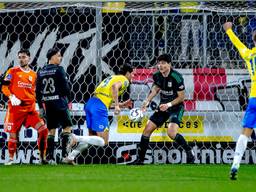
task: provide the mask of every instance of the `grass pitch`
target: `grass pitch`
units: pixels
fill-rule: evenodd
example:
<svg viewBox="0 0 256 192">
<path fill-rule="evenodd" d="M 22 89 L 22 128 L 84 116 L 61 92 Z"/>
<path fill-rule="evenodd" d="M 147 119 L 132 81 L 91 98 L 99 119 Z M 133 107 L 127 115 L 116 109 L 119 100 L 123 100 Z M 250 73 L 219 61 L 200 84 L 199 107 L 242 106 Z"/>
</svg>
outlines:
<svg viewBox="0 0 256 192">
<path fill-rule="evenodd" d="M 230 165 L 151 165 L 137 166 L 115 165 L 88 165 L 70 166 L 64 165 L 52 166 L 24 165 L 6 166 L 0 165 L 0 186 L 1 191 L 16 192 L 35 192 L 39 191 L 56 192 L 75 192 L 80 191 L 87 192 L 91 191 L 98 192 L 111 192 L 115 191 L 122 192 L 132 192 L 145 191 L 150 192 L 163 191 L 182 192 L 180 191 L 196 192 L 200 191 L 207 192 L 220 192 L 225 191 L 232 192 L 237 191 L 241 192 L 249 190 L 254 191 L 256 182 L 256 165 L 242 165 L 239 171 L 238 181 L 231 181 L 229 178 Z"/>
</svg>

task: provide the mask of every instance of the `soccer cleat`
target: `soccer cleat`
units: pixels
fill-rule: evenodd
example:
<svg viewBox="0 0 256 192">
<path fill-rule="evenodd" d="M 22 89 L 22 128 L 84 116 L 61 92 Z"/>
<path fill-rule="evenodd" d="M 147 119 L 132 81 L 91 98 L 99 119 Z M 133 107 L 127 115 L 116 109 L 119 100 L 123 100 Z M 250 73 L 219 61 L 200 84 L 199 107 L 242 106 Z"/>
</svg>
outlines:
<svg viewBox="0 0 256 192">
<path fill-rule="evenodd" d="M 43 159 L 41 159 L 40 162 L 41 165 L 48 165 L 49 164 L 47 160 Z"/>
<path fill-rule="evenodd" d="M 62 163 L 72 165 L 78 165 L 73 161 L 75 160 L 72 160 L 67 157 L 66 157 L 62 159 Z"/>
<path fill-rule="evenodd" d="M 187 151 L 187 163 L 193 164 L 194 162 L 195 164 L 195 156 L 193 150 L 189 150 L 191 151 Z"/>
<path fill-rule="evenodd" d="M 238 170 L 237 168 L 232 168 L 230 174 L 230 179 L 233 180 L 237 180 L 237 176 Z"/>
<path fill-rule="evenodd" d="M 7 161 L 9 162 L 4 163 L 4 165 L 8 166 L 14 164 L 14 161 L 12 160 Z"/>
<path fill-rule="evenodd" d="M 127 165 L 144 165 L 144 161 L 143 163 L 142 161 L 138 159 L 130 163 L 127 163 Z"/>
</svg>

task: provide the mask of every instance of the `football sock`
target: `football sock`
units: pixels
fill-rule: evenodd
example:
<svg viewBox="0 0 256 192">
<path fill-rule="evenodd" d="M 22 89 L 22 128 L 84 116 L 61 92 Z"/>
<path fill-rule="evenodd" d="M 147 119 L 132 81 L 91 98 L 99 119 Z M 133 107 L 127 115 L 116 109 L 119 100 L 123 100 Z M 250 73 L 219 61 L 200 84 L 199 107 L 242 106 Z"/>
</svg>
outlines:
<svg viewBox="0 0 256 192">
<path fill-rule="evenodd" d="M 79 142 L 84 142 L 91 145 L 102 146 L 106 145 L 105 144 L 104 141 L 105 140 L 98 136 L 80 136 L 74 135 L 74 136 L 78 143 Z"/>
<path fill-rule="evenodd" d="M 11 160 L 13 160 L 15 152 L 16 152 L 17 146 L 17 139 L 16 138 L 12 138 L 10 137 L 8 142 L 8 146 L 9 158 Z"/>
<path fill-rule="evenodd" d="M 181 147 L 182 145 L 182 147 L 186 152 L 191 150 L 191 148 L 187 143 L 183 136 L 181 134 L 177 133 L 175 138 L 174 141 L 180 145 Z"/>
<path fill-rule="evenodd" d="M 48 159 L 54 159 L 54 155 L 55 141 L 54 140 L 55 136 L 53 135 L 48 135 L 47 142 L 47 151 Z"/>
<path fill-rule="evenodd" d="M 248 141 L 248 137 L 242 134 L 239 137 L 237 142 L 236 145 L 235 153 L 233 162 L 232 167 L 236 167 L 238 169 L 243 155 L 245 150 L 246 150 L 247 145 Z"/>
<path fill-rule="evenodd" d="M 148 148 L 149 142 L 150 137 L 148 137 L 143 135 L 142 134 L 141 139 L 138 150 L 138 158 L 139 158 L 138 160 L 142 162 L 144 161 L 145 155 Z"/>
<path fill-rule="evenodd" d="M 41 126 L 38 130 L 38 147 L 40 154 L 40 158 L 43 160 L 45 160 L 46 155 L 47 143 L 48 130 L 44 124 L 43 126 Z"/>
<path fill-rule="evenodd" d="M 60 136 L 61 138 L 62 155 L 62 158 L 66 157 L 68 154 L 67 148 L 69 143 L 71 139 L 70 140 L 71 136 L 71 133 L 69 132 L 62 132 Z"/>
<path fill-rule="evenodd" d="M 75 159 L 75 157 L 89 146 L 89 144 L 92 145 L 99 146 L 103 146 L 105 145 L 104 141 L 105 140 L 98 136 L 78 136 L 73 134 L 74 139 L 79 143 L 77 147 L 73 150 L 72 151 L 72 152 L 68 154 L 68 159 L 73 160 Z"/>
</svg>

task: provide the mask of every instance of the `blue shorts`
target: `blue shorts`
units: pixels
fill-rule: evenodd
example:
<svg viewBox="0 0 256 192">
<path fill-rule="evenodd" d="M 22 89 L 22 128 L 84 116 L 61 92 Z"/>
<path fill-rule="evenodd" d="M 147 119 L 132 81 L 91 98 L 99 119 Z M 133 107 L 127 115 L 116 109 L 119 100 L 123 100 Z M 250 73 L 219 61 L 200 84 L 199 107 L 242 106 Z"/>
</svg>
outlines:
<svg viewBox="0 0 256 192">
<path fill-rule="evenodd" d="M 93 131 L 100 132 L 104 132 L 105 129 L 108 129 L 109 125 L 108 118 L 108 110 L 107 108 L 101 100 L 95 97 L 91 97 L 85 105 L 84 108 L 86 115 L 86 120 L 87 128 Z"/>
<path fill-rule="evenodd" d="M 245 114 L 243 121 L 243 128 L 256 128 L 256 98 L 250 98 L 249 101 Z"/>
</svg>

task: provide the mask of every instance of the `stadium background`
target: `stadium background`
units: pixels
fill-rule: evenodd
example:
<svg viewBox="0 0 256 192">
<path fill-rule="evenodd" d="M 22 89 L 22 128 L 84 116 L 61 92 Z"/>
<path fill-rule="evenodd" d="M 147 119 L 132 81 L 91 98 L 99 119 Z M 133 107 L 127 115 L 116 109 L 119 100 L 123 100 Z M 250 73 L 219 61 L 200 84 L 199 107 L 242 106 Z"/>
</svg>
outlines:
<svg viewBox="0 0 256 192">
<path fill-rule="evenodd" d="M 234 23 L 237 34 L 248 46 L 252 47 L 251 33 L 256 24 L 256 20 L 253 12 L 237 12 L 230 14 L 222 11 L 218 13 L 218 8 L 235 8 L 254 6 L 246 2 L 223 4 L 219 2 L 201 4 L 199 10 L 192 12 L 181 12 L 178 3 L 171 3 L 175 9 L 151 11 L 115 11 L 111 13 L 102 11 L 102 58 L 100 62 L 102 69 L 102 78 L 117 71 L 120 65 L 124 63 L 131 63 L 137 71 L 131 90 L 124 95 L 124 100 L 130 95 L 138 106 L 143 99 L 141 95 L 145 94 L 152 82 L 151 77 L 156 58 L 161 52 L 165 51 L 172 56 L 173 66 L 183 74 L 187 85 L 186 99 L 187 118 L 183 132 L 194 149 L 199 149 L 198 156 L 198 163 L 230 163 L 232 158 L 234 143 L 240 131 L 240 122 L 246 104 L 250 86 L 247 72 L 237 52 L 227 38 L 222 29 L 222 24 L 226 21 L 231 19 Z M 16 57 L 17 52 L 21 47 L 30 49 L 32 56 L 31 66 L 35 71 L 46 64 L 45 52 L 51 47 L 56 46 L 60 49 L 64 56 L 62 64 L 66 71 L 72 85 L 74 132 L 78 134 L 86 134 L 86 130 L 82 108 L 97 84 L 96 64 L 96 9 L 89 6 L 59 6 L 52 8 L 48 5 L 42 9 L 38 9 L 38 5 L 31 4 L 27 7 L 23 4 L 10 4 L 4 8 L 11 11 L 7 12 L 3 9 L 0 14 L 0 52 L 2 60 L 0 70 L 1 74 L 10 66 L 18 64 Z M 97 148 L 91 147 L 78 158 L 78 163 L 123 163 L 133 161 L 136 147 L 142 129 L 142 125 L 132 125 L 127 118 L 128 111 L 123 111 L 123 118 L 118 119 L 110 113 L 111 126 L 110 145 L 104 148 Z M 166 135 L 162 131 L 153 136 L 156 142 L 152 142 L 148 154 L 148 163 L 180 163 L 185 162 L 184 152 L 173 143 L 166 140 Z M 193 35 L 191 31 L 189 34 L 188 57 L 186 61 L 180 59 L 181 47 L 181 19 L 195 19 L 200 22 L 199 37 L 199 48 L 200 58 L 192 59 Z M 35 145 L 36 135 L 32 130 L 23 130 L 20 137 L 21 142 L 16 162 L 26 163 L 31 162 L 38 163 L 38 152 Z M 0 133 L 1 155 L 0 163 L 7 161 L 6 140 L 8 136 L 3 131 L 3 117 L 5 109 L 0 114 Z M 254 146 L 252 143 L 245 155 L 244 163 L 255 163 L 256 159 Z M 158 8 L 165 7 L 165 2 L 150 5 Z M 119 130 L 120 126 L 128 123 L 127 129 Z M 196 124 L 200 124 L 202 129 L 198 130 Z M 2 96 L 2 102 L 7 101 Z M 127 7 L 134 5 L 127 3 Z"/>
</svg>

